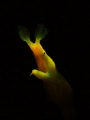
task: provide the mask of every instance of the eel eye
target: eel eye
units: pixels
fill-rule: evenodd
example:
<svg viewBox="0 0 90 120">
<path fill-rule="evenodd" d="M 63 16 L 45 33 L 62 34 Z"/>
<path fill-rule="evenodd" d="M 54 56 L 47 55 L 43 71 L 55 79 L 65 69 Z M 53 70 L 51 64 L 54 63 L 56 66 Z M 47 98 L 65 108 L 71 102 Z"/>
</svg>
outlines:
<svg viewBox="0 0 90 120">
<path fill-rule="evenodd" d="M 45 55 L 45 52 L 42 54 Z"/>
</svg>

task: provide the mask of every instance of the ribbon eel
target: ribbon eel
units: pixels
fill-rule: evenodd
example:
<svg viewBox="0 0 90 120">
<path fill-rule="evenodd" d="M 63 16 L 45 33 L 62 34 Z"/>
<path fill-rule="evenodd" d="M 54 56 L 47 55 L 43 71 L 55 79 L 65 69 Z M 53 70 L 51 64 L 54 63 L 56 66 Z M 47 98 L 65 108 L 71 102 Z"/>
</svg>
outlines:
<svg viewBox="0 0 90 120">
<path fill-rule="evenodd" d="M 41 45 L 40 42 L 48 33 L 48 31 L 45 27 L 44 24 L 41 24 L 37 26 L 35 33 L 35 43 L 30 40 L 30 35 L 29 31 L 26 27 L 20 26 L 18 28 L 18 32 L 21 39 L 26 42 L 32 51 L 35 57 L 35 61 L 36 59 L 38 69 L 33 69 L 30 75 L 31 76 L 32 74 L 36 76 L 38 78 L 42 80 L 43 82 L 44 89 L 48 99 L 52 102 L 59 105 L 62 113 L 63 117 L 64 120 L 75 120 L 77 119 L 76 114 L 73 103 L 73 93 L 72 89 L 70 85 L 65 79 L 59 72 L 57 69 L 55 64 L 51 57 L 48 56 L 48 55 Z"/>
</svg>

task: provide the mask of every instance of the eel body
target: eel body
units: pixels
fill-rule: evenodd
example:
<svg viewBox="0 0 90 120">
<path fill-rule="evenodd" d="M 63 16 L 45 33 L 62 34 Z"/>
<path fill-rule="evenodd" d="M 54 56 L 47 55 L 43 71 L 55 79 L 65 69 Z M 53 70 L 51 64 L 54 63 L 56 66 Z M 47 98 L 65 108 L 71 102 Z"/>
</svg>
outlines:
<svg viewBox="0 0 90 120">
<path fill-rule="evenodd" d="M 35 57 L 35 61 L 36 59 L 38 69 L 33 69 L 30 75 L 35 75 L 35 76 L 43 81 L 43 84 L 46 95 L 49 100 L 54 103 L 59 105 L 61 110 L 62 114 L 64 120 L 77 120 L 76 114 L 73 103 L 73 93 L 72 89 L 70 85 L 58 71 L 54 62 L 48 55 L 41 45 L 40 43 L 40 39 L 41 40 L 47 35 L 48 31 L 45 27 L 44 24 L 40 24 L 36 29 L 35 34 L 35 43 L 30 40 L 30 35 L 28 29 L 25 27 L 19 26 L 18 32 L 21 39 L 26 42 L 32 51 Z"/>
</svg>

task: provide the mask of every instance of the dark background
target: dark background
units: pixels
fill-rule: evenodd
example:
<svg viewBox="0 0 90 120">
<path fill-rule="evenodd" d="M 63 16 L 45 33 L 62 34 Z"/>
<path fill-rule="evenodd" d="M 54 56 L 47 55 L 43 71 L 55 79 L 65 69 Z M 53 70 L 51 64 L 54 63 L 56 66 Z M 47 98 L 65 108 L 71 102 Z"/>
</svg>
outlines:
<svg viewBox="0 0 90 120">
<path fill-rule="evenodd" d="M 0 42 L 1 48 L 0 66 L 1 70 L 0 81 L 0 108 L 1 110 L 0 115 L 1 119 L 5 120 L 9 119 L 16 120 L 54 120 L 63 119 L 59 111 L 59 107 L 49 102 L 46 97 L 44 93 L 42 81 L 33 76 L 29 76 L 32 70 L 33 69 L 37 68 L 35 60 L 33 55 L 31 51 L 26 43 L 22 41 L 18 35 L 18 25 L 26 26 L 29 30 L 31 35 L 31 40 L 34 41 L 34 32 L 37 25 L 41 23 L 44 23 L 46 27 L 49 31 L 48 35 L 41 41 L 42 46 L 46 51 L 49 56 L 54 60 L 58 69 L 61 74 L 65 77 L 72 87 L 74 94 L 74 101 L 77 113 L 79 120 L 82 119 L 89 120 L 90 102 L 89 76 L 88 62 L 89 58 L 88 47 L 89 49 L 88 40 L 88 24 L 90 20 L 88 3 L 83 2 L 79 3 L 80 2 L 61 1 L 57 0 L 53 1 L 41 1 L 24 1 L 13 2 L 15 1 L 7 2 L 3 2 L 1 5 L 0 30 L 1 38 Z"/>
</svg>

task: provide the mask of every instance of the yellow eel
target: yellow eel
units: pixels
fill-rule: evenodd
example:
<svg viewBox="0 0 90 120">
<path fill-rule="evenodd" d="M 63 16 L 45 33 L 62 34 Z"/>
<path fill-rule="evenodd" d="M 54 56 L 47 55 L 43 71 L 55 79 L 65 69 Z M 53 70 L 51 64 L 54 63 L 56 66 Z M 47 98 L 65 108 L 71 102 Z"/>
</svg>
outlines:
<svg viewBox="0 0 90 120">
<path fill-rule="evenodd" d="M 70 85 L 65 79 L 58 71 L 54 62 L 51 57 L 49 57 L 45 50 L 43 48 L 40 43 L 40 39 L 41 40 L 47 35 L 48 31 L 45 27 L 44 24 L 41 24 L 37 26 L 35 33 L 35 43 L 30 40 L 30 36 L 29 32 L 27 28 L 23 26 L 19 26 L 18 29 L 18 33 L 21 39 L 26 42 L 32 51 L 35 57 L 37 64 L 38 69 L 33 69 L 30 75 L 34 75 L 38 78 L 42 80 L 43 82 L 44 89 L 48 99 L 52 102 L 59 105 L 61 110 L 62 114 L 64 120 L 77 120 L 76 114 L 73 103 L 73 94 L 72 89 Z"/>
</svg>

